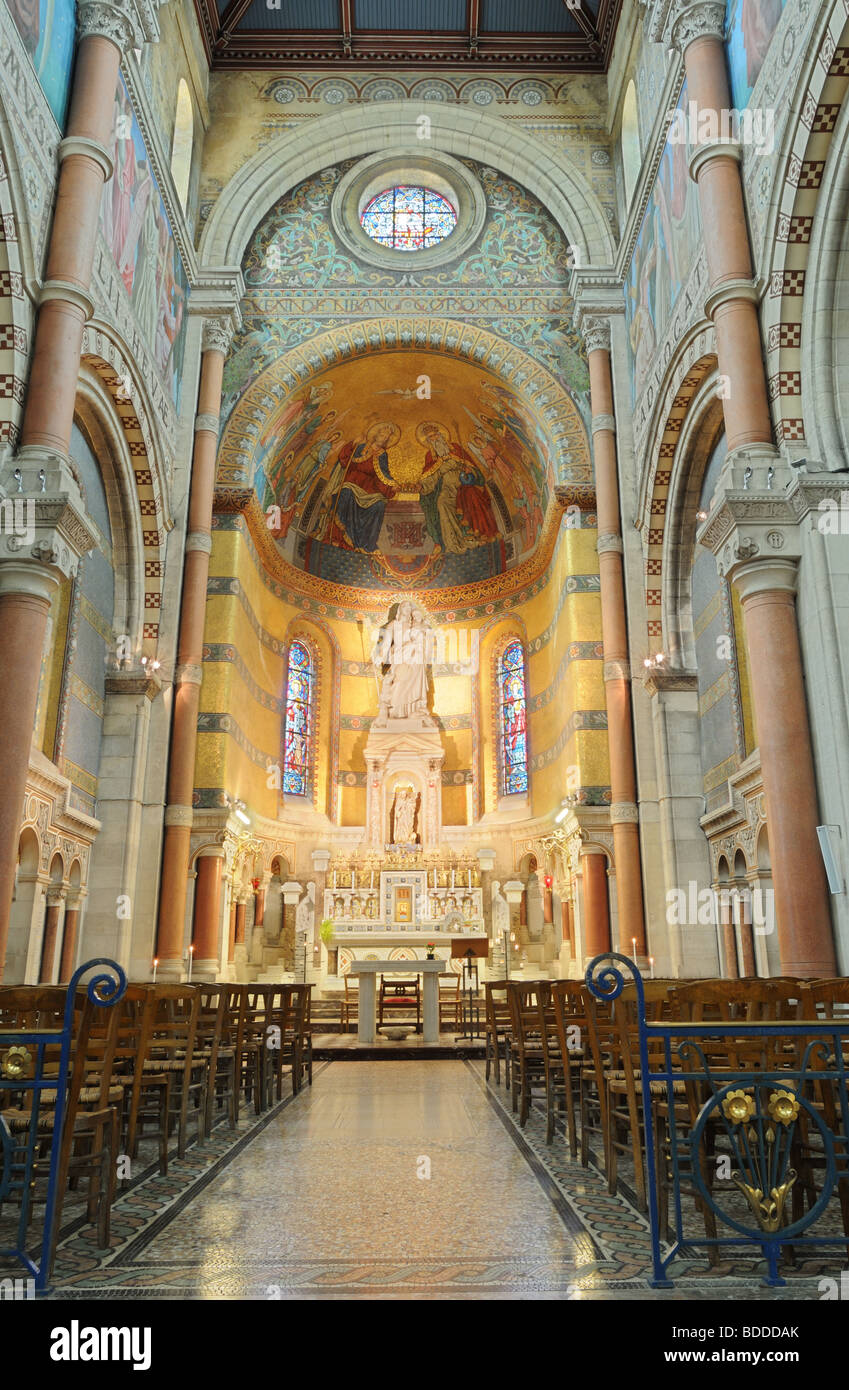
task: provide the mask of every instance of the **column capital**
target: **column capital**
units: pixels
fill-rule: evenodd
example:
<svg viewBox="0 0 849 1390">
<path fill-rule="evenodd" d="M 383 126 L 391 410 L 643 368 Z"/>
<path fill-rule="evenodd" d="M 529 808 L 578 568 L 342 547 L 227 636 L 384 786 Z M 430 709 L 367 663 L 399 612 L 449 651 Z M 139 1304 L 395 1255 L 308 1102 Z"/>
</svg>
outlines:
<svg viewBox="0 0 849 1390">
<path fill-rule="evenodd" d="M 610 804 L 610 823 L 613 827 L 618 824 L 639 824 L 639 812 L 636 804 L 628 802 L 619 802 Z"/>
<path fill-rule="evenodd" d="M 97 546 L 97 539 L 88 522 L 78 481 L 71 462 L 64 456 L 36 445 L 21 448 L 11 463 L 13 477 L 19 490 L 9 493 L 0 504 L 3 522 L 0 532 L 0 561 L 37 561 L 46 568 L 56 570 L 59 578 L 73 577 L 77 572 L 81 558 Z"/>
<path fill-rule="evenodd" d="M 725 23 L 725 7 L 724 0 L 695 0 L 695 4 L 687 0 L 676 0 L 669 17 L 669 25 L 665 42 L 683 54 L 694 41 L 704 38 L 714 38 L 720 42 L 724 39 Z"/>
<path fill-rule="evenodd" d="M 235 331 L 232 317 L 211 317 L 204 320 L 202 336 L 202 352 L 218 351 L 226 356 L 229 351 Z"/>
<path fill-rule="evenodd" d="M 158 15 L 160 0 L 121 0 L 120 4 L 105 0 L 78 0 L 78 35 L 80 41 L 92 37 L 106 38 L 118 48 L 122 55 L 131 49 L 142 47 L 145 42 L 157 42 L 160 34 Z"/>
<path fill-rule="evenodd" d="M 611 332 L 609 319 L 593 315 L 582 315 L 579 330 L 583 338 L 588 353 L 598 350 L 610 352 L 611 344 Z"/>
<path fill-rule="evenodd" d="M 794 559 L 766 557 L 738 565 L 733 572 L 733 580 L 744 608 L 748 600 L 756 596 L 769 592 L 783 593 L 791 597 L 795 596 L 798 577 L 798 561 Z"/>
<path fill-rule="evenodd" d="M 58 583 L 58 577 L 55 572 L 34 560 L 25 560 L 0 562 L 0 596 L 8 594 L 25 595 L 49 604 Z"/>
</svg>

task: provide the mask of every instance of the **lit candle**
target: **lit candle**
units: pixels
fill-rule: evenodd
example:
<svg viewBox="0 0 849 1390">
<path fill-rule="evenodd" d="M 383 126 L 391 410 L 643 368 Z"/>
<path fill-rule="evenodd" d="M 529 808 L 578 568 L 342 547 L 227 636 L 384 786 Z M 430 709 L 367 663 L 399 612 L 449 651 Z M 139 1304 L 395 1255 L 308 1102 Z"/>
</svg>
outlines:
<svg viewBox="0 0 849 1390">
<path fill-rule="evenodd" d="M 651 972 L 651 978 L 653 979 L 655 978 L 654 971 L 654 957 L 649 957 L 650 968 Z"/>
<path fill-rule="evenodd" d="M 157 982 L 156 981 L 158 962 L 158 958 L 153 958 L 153 983 Z"/>
<path fill-rule="evenodd" d="M 188 971 L 187 982 L 191 982 L 194 946 L 192 943 L 189 948 L 189 956 Z"/>
<path fill-rule="evenodd" d="M 636 960 L 636 938 L 632 938 L 632 958 Z"/>
</svg>

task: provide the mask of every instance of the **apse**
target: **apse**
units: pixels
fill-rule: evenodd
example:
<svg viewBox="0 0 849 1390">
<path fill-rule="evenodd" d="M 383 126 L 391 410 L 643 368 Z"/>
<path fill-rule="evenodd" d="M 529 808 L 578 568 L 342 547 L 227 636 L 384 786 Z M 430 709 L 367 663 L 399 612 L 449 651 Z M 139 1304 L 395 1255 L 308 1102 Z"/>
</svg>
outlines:
<svg viewBox="0 0 849 1390">
<path fill-rule="evenodd" d="M 245 469 L 281 558 L 294 568 L 338 584 L 389 589 L 413 583 L 420 590 L 437 590 L 497 577 L 535 554 L 554 504 L 555 447 L 546 426 L 523 395 L 492 372 L 453 355 L 395 350 L 363 355 L 316 374 L 309 383 L 278 400 L 261 378 L 230 418 L 226 440 L 242 444 Z"/>
</svg>

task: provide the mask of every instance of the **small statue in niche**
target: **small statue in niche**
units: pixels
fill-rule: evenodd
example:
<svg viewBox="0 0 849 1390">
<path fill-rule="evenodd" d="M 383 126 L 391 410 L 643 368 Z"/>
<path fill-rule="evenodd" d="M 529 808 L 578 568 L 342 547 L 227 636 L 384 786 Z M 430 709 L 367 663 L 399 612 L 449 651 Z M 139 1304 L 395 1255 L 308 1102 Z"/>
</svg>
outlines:
<svg viewBox="0 0 849 1390">
<path fill-rule="evenodd" d="M 393 820 L 392 843 L 396 845 L 414 845 L 418 843 L 418 837 L 415 828 L 417 801 L 416 795 L 412 786 L 400 786 L 396 789 L 393 807 Z"/>
</svg>

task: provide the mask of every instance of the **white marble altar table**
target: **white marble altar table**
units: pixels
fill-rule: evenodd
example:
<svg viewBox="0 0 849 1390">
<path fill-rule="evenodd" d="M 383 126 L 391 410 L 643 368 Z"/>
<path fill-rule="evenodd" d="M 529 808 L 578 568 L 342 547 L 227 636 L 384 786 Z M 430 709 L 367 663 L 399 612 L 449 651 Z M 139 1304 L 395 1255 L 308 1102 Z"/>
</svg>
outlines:
<svg viewBox="0 0 849 1390">
<path fill-rule="evenodd" d="M 376 1039 L 376 977 L 378 973 L 393 976 L 403 973 L 423 974 L 423 1042 L 428 1043 L 439 1043 L 439 1013 L 438 976 L 447 970 L 443 960 L 356 960 L 351 963 L 350 973 L 359 976 L 358 1041 L 362 1043 L 374 1043 Z"/>
</svg>

